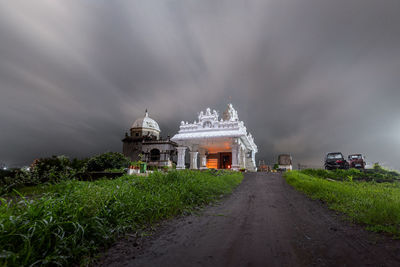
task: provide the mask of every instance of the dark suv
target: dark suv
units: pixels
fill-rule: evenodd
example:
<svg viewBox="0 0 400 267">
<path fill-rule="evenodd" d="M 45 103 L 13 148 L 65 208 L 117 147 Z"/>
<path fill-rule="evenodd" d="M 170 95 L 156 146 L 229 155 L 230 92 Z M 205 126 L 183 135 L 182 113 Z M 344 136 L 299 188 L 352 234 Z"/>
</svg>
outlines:
<svg viewBox="0 0 400 267">
<path fill-rule="evenodd" d="M 339 169 L 349 169 L 349 164 L 345 159 L 342 153 L 340 152 L 331 152 L 333 153 L 328 153 L 325 158 L 325 168 L 326 170 Z"/>
</svg>

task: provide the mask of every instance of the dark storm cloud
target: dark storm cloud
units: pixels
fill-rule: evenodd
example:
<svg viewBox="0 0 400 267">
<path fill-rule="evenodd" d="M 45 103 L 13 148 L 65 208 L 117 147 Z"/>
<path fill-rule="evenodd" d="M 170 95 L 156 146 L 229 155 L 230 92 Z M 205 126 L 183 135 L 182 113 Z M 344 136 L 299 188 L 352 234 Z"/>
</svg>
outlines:
<svg viewBox="0 0 400 267">
<path fill-rule="evenodd" d="M 258 158 L 271 162 L 280 152 L 292 153 L 297 162 L 318 166 L 325 152 L 334 151 L 365 153 L 370 162 L 380 161 L 390 167 L 399 168 L 400 122 L 399 115 L 400 53 L 400 3 L 396 0 L 376 1 L 356 0 L 316 1 L 309 0 L 293 1 L 47 1 L 38 2 L 26 1 L 0 1 L 0 148 L 0 162 L 11 164 L 29 163 L 35 157 L 62 154 L 81 157 L 108 150 L 120 151 L 122 137 L 136 118 L 143 115 L 145 108 L 149 109 L 151 116 L 159 122 L 164 135 L 176 133 L 181 120 L 194 121 L 198 112 L 209 106 L 222 112 L 228 102 L 232 102 L 254 137 L 259 147 Z"/>
</svg>

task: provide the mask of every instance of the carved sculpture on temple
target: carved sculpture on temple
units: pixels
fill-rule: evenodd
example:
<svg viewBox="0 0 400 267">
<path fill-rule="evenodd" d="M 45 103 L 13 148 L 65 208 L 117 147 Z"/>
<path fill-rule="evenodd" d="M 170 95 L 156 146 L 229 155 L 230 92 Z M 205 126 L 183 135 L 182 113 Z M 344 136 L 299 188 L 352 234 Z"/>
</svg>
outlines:
<svg viewBox="0 0 400 267">
<path fill-rule="evenodd" d="M 223 114 L 223 119 L 226 121 L 237 121 L 239 120 L 237 111 L 234 109 L 232 104 L 229 104 L 227 109 Z"/>
</svg>

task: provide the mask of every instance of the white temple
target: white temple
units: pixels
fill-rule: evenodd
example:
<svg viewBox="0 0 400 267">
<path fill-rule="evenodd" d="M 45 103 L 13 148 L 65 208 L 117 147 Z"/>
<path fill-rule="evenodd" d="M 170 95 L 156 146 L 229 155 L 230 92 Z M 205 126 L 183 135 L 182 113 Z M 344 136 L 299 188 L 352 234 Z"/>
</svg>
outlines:
<svg viewBox="0 0 400 267">
<path fill-rule="evenodd" d="M 239 120 L 237 112 L 230 103 L 220 120 L 219 115 L 217 111 L 207 108 L 206 112 L 201 111 L 198 117 L 198 121 L 194 121 L 193 123 L 181 122 L 180 129 L 178 133 L 170 139 L 180 145 L 177 147 L 178 155 L 177 169 L 185 169 L 185 158 L 186 150 L 189 149 L 190 159 L 190 169 L 205 169 L 209 168 L 220 169 L 232 169 L 234 170 L 245 169 L 249 171 L 256 171 L 255 153 L 257 153 L 257 147 L 251 134 L 247 132 L 243 122 Z M 198 155 L 200 159 L 200 165 L 198 168 Z"/>
</svg>

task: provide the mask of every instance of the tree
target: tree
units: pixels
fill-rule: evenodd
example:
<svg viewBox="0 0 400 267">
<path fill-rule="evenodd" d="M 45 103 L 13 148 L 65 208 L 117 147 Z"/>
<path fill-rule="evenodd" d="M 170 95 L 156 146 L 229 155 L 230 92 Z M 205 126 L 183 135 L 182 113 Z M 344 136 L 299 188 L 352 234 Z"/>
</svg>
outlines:
<svg viewBox="0 0 400 267">
<path fill-rule="evenodd" d="M 130 161 L 129 159 L 125 157 L 122 153 L 114 152 L 109 152 L 98 155 L 97 155 L 89 159 L 87 163 L 87 170 L 90 171 L 103 171 L 107 169 L 118 169 L 125 168 L 129 167 Z"/>
</svg>

